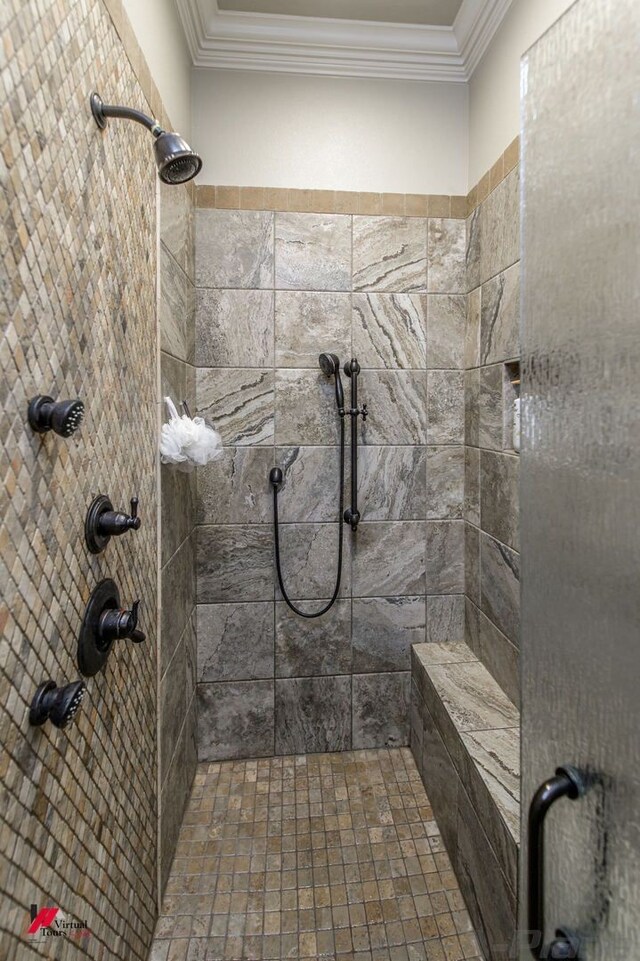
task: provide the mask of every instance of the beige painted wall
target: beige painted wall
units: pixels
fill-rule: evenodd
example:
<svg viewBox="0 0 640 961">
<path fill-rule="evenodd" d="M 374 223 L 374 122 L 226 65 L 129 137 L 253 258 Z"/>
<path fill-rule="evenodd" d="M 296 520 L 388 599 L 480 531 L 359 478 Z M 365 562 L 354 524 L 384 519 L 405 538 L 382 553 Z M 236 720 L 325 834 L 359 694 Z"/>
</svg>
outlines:
<svg viewBox="0 0 640 961">
<path fill-rule="evenodd" d="M 191 136 L 191 59 L 181 23 L 174 0 L 123 0 L 124 6 L 161 97 L 174 127 L 188 140 Z"/>
<path fill-rule="evenodd" d="M 469 188 L 473 187 L 519 133 L 520 57 L 572 4 L 575 0 L 515 0 L 472 78 L 469 87 Z"/>
<path fill-rule="evenodd" d="M 468 91 L 465 85 L 289 76 L 225 71 L 195 70 L 193 80 L 193 140 L 205 160 L 199 183 L 384 192 L 465 194 L 468 182 Z"/>
</svg>

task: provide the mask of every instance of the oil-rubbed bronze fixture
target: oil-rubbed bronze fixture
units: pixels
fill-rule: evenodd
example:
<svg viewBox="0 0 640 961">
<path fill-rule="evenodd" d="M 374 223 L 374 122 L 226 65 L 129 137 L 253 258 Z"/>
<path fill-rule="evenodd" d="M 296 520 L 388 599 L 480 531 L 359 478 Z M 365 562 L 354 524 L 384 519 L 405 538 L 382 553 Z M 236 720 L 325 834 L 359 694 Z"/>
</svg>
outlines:
<svg viewBox="0 0 640 961">
<path fill-rule="evenodd" d="M 90 107 L 96 123 L 100 129 L 105 129 L 109 118 L 126 119 L 131 120 L 144 126 L 151 132 L 154 138 L 154 153 L 159 176 L 163 182 L 171 185 L 186 183 L 198 174 L 202 166 L 202 159 L 190 147 L 179 134 L 165 131 L 156 120 L 133 108 L 116 105 L 105 104 L 97 93 L 93 92 L 90 97 Z"/>
<path fill-rule="evenodd" d="M 111 500 L 105 495 L 98 495 L 92 502 L 88 510 L 85 522 L 85 537 L 88 548 L 92 554 L 99 554 L 106 548 L 112 536 L 120 536 L 130 530 L 139 530 L 142 521 L 138 515 L 138 507 L 139 501 L 137 497 L 132 498 L 130 504 L 130 514 L 114 510 Z"/>
<path fill-rule="evenodd" d="M 33 698 L 29 713 L 29 723 L 33 726 L 42 726 L 48 719 L 57 728 L 63 729 L 73 720 L 87 691 L 85 683 L 79 680 L 61 687 L 57 686 L 54 681 L 50 680 L 39 685 Z"/>
<path fill-rule="evenodd" d="M 101 670 L 106 663 L 115 641 L 128 639 L 136 643 L 143 642 L 146 638 L 145 634 L 137 628 L 139 601 L 135 601 L 129 611 L 121 608 L 119 591 L 114 581 L 110 579 L 104 579 L 97 585 L 92 594 L 87 607 L 81 628 L 78 645 L 78 665 L 81 673 L 85 676 L 93 676 Z"/>
<path fill-rule="evenodd" d="M 56 401 L 51 397 L 46 395 L 38 395 L 30 401 L 28 408 L 28 420 L 32 429 L 39 433 L 46 433 L 52 430 L 59 435 L 66 438 L 71 436 L 78 429 L 84 417 L 84 404 L 80 399 Z"/>
</svg>

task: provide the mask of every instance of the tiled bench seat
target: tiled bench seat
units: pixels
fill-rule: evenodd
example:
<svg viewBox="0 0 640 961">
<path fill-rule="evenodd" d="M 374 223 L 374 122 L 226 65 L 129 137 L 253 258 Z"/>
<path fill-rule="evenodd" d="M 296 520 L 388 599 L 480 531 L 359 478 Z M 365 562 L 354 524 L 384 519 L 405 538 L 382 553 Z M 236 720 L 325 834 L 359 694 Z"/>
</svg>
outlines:
<svg viewBox="0 0 640 961">
<path fill-rule="evenodd" d="M 514 956 L 520 804 L 519 784 L 520 754 L 519 713 L 486 668 L 463 642 L 451 642 L 444 644 L 422 644 L 412 647 L 411 748 L 424 782 L 455 871 L 485 953 L 491 961 L 504 961 Z"/>
</svg>

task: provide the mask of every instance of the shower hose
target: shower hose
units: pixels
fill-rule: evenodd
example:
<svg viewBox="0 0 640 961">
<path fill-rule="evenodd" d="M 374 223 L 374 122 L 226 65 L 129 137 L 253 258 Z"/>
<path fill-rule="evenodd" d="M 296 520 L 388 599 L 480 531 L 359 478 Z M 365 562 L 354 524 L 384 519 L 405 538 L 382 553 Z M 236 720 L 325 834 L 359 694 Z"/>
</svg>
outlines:
<svg viewBox="0 0 640 961">
<path fill-rule="evenodd" d="M 344 526 L 343 522 L 344 504 L 345 441 L 345 418 L 341 415 L 340 460 L 339 529 L 338 552 L 338 566 L 335 587 L 331 600 L 319 611 L 312 613 L 305 612 L 296 607 L 288 595 L 284 585 L 281 566 L 279 534 L 278 493 L 277 486 L 273 487 L 274 505 L 275 553 L 276 566 L 279 584 L 283 598 L 288 606 L 293 612 L 301 617 L 309 619 L 319 618 L 330 610 L 338 597 L 341 581 L 343 561 L 343 542 Z"/>
</svg>

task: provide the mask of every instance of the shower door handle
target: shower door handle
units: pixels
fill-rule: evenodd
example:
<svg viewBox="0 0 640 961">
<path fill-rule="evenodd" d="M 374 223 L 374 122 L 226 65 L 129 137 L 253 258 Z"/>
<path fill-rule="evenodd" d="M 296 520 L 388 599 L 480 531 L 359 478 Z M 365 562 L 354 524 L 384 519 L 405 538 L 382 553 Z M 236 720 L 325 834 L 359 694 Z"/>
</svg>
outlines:
<svg viewBox="0 0 640 961">
<path fill-rule="evenodd" d="M 544 824 L 548 811 L 557 800 L 564 798 L 575 800 L 585 794 L 585 786 L 582 776 L 575 768 L 565 765 L 557 769 L 554 777 L 547 780 L 538 788 L 531 802 L 528 817 L 528 860 L 527 869 L 528 891 L 528 932 L 531 952 L 536 961 L 544 958 L 550 961 L 579 961 L 579 941 L 574 934 L 565 929 L 558 929 L 552 942 L 545 948 L 544 893 Z"/>
</svg>

